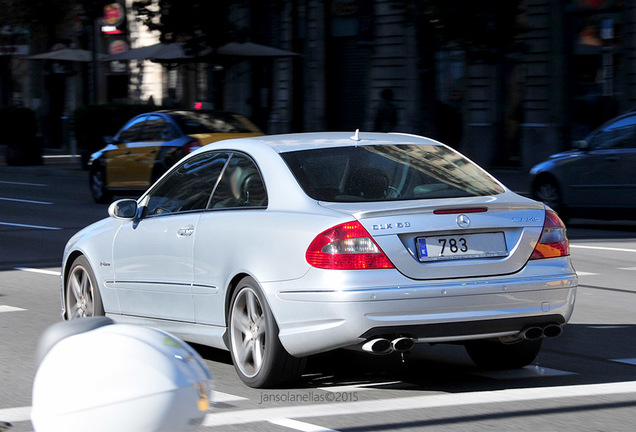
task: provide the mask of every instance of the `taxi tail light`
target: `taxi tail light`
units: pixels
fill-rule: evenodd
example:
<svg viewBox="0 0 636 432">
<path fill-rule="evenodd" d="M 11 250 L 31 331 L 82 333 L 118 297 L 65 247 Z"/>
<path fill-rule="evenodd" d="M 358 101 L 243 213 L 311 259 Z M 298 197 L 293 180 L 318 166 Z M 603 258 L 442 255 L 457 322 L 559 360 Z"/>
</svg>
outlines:
<svg viewBox="0 0 636 432">
<path fill-rule="evenodd" d="M 184 145 L 184 152 L 186 155 L 189 154 L 202 147 L 201 142 L 197 139 L 193 139 Z"/>
<path fill-rule="evenodd" d="M 306 260 L 312 266 L 323 269 L 355 270 L 362 269 L 378 269 L 395 268 L 391 262 L 362 225 L 357 221 L 352 221 L 335 226 L 318 235 L 309 246 L 306 253 Z"/>
<path fill-rule="evenodd" d="M 567 237 L 565 225 L 559 217 L 554 211 L 548 210 L 546 212 L 542 234 L 530 258 L 531 259 L 539 259 L 566 256 L 570 254 L 569 246 L 569 242 Z"/>
</svg>

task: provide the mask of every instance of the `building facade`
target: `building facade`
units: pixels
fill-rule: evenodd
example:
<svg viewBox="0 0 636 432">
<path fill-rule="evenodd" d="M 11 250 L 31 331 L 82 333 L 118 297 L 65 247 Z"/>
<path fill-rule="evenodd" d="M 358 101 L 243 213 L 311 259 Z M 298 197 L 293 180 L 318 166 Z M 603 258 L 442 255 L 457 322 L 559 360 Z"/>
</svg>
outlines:
<svg viewBox="0 0 636 432">
<path fill-rule="evenodd" d="M 636 2 L 625 0 L 523 0 L 518 18 L 525 29 L 518 35 L 519 49 L 493 61 L 472 58 L 458 45 L 436 45 L 433 55 L 425 49 L 417 22 L 408 6 L 417 0 L 243 0 L 232 3 L 229 19 L 240 29 L 246 29 L 249 41 L 298 53 L 288 57 L 219 57 L 207 63 L 163 65 L 146 61 L 130 61 L 126 67 L 105 63 L 100 69 L 98 102 L 120 101 L 189 107 L 195 101 L 207 101 L 216 108 L 238 112 L 251 118 L 267 133 L 332 130 L 360 131 L 390 128 L 397 131 L 427 135 L 454 146 L 485 167 L 508 166 L 527 169 L 548 155 L 567 148 L 605 120 L 632 108 L 636 99 Z M 131 0 L 122 1 L 127 11 L 126 40 L 132 49 L 158 42 L 158 36 L 147 33 L 131 13 Z M 41 104 L 47 89 L 42 87 L 42 66 L 31 61 L 33 85 L 19 95 L 24 106 Z M 89 103 L 88 98 L 70 95 L 72 106 Z M 74 74 L 72 79 L 87 81 L 87 72 Z M 381 128 L 377 117 L 388 117 L 391 122 Z M 122 92 L 122 74 L 128 85 Z"/>
<path fill-rule="evenodd" d="M 520 49 L 496 62 L 467 60 L 468 56 L 457 46 L 437 47 L 433 65 L 427 64 L 418 40 L 417 23 L 409 17 L 403 2 L 388 0 L 283 0 L 242 4 L 241 22 L 253 29 L 256 41 L 299 53 L 303 57 L 247 62 L 225 68 L 224 107 L 252 115 L 269 133 L 320 130 L 373 130 L 384 90 L 391 90 L 397 119 L 395 130 L 432 136 L 452 145 L 486 167 L 507 166 L 527 169 L 550 154 L 569 148 L 572 141 L 581 139 L 606 120 L 633 107 L 636 94 L 636 2 L 617 0 L 524 0 L 519 15 L 524 31 L 518 36 Z M 431 69 L 435 74 L 435 89 L 427 89 L 422 80 Z"/>
</svg>

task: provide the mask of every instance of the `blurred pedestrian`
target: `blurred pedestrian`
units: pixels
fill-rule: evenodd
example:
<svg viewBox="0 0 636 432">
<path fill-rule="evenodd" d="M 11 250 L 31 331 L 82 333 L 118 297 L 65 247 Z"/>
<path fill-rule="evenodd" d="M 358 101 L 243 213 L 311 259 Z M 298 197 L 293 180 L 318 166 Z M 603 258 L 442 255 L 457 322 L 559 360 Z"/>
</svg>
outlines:
<svg viewBox="0 0 636 432">
<path fill-rule="evenodd" d="M 395 131 L 398 123 L 397 113 L 397 109 L 393 101 L 393 93 L 391 89 L 384 89 L 381 93 L 381 101 L 378 107 L 374 124 L 374 131 L 381 132 L 388 132 Z"/>
<path fill-rule="evenodd" d="M 437 100 L 437 117 L 436 134 L 435 138 L 441 142 L 454 148 L 458 149 L 462 139 L 463 129 L 463 121 L 460 108 L 461 100 L 461 93 L 457 91 L 453 91 L 450 96 L 448 104 Z"/>
</svg>

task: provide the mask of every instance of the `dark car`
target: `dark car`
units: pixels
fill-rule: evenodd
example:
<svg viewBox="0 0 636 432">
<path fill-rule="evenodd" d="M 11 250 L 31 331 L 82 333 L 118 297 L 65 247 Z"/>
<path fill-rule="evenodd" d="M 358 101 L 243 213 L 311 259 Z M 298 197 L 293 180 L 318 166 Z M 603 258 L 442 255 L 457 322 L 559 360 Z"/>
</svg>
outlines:
<svg viewBox="0 0 636 432">
<path fill-rule="evenodd" d="M 562 218 L 574 217 L 608 219 L 636 219 L 636 177 L 633 172 L 636 167 L 636 112 L 631 112 L 610 120 L 587 136 L 585 140 L 575 142 L 572 150 L 552 155 L 545 161 L 533 167 L 530 172 L 532 178 L 531 189 L 534 198 L 547 204 L 558 212 Z"/>
<path fill-rule="evenodd" d="M 114 138 L 107 139 L 107 146 L 92 155 L 89 163 L 91 192 L 94 200 L 99 203 L 109 202 L 115 194 L 141 193 L 185 155 L 204 145 L 230 138 L 250 137 L 264 135 L 261 131 L 245 117 L 234 113 L 219 111 L 166 110 L 138 115 L 129 121 L 117 134 Z"/>
</svg>

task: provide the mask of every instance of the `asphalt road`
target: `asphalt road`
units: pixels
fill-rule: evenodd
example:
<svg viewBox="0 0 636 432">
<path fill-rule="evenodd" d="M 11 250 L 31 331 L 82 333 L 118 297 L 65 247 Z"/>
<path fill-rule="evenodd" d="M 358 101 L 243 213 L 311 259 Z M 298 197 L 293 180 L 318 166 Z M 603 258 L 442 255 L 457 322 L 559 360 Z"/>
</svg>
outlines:
<svg viewBox="0 0 636 432">
<path fill-rule="evenodd" d="M 197 346 L 214 377 L 214 401 L 203 425 L 196 431 L 370 431 L 400 430 L 463 431 L 504 430 L 527 431 L 632 431 L 636 418 L 636 289 L 633 282 L 636 271 L 636 224 L 628 222 L 605 222 L 573 220 L 569 227 L 574 264 L 581 277 L 574 316 L 561 337 L 547 341 L 534 365 L 515 371 L 490 372 L 476 369 L 460 346 L 422 346 L 409 356 L 372 357 L 340 352 L 312 358 L 302 382 L 294 388 L 278 390 L 258 390 L 245 387 L 236 376 L 227 353 Z M 33 431 L 29 420 L 32 381 L 35 374 L 34 351 L 41 332 L 59 319 L 60 261 L 64 243 L 76 230 L 106 215 L 107 206 L 91 203 L 85 172 L 70 165 L 19 168 L 0 166 L 0 420 L 14 423 L 10 431 Z M 90 385 L 90 376 L 69 376 L 67 390 L 80 391 Z"/>
</svg>

